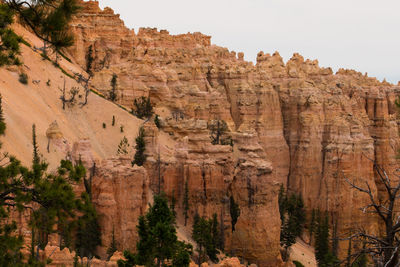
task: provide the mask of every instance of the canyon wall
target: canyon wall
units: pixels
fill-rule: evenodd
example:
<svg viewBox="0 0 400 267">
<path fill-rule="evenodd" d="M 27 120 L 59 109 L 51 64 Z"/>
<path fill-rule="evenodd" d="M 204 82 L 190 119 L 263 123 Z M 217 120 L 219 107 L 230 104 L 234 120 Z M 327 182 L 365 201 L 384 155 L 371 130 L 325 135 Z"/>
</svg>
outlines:
<svg viewBox="0 0 400 267">
<path fill-rule="evenodd" d="M 369 201 L 367 197 L 351 189 L 346 179 L 362 184 L 369 183 L 376 194 L 380 193 L 381 184 L 373 169 L 373 160 L 383 165 L 390 173 L 395 171 L 397 163 L 398 134 L 397 111 L 394 103 L 400 88 L 350 70 L 339 70 L 335 75 L 330 68 L 320 68 L 317 61 L 305 60 L 297 53 L 285 64 L 278 53 L 270 54 L 258 53 L 257 65 L 243 60 L 243 55 L 211 44 L 210 37 L 197 33 L 172 36 L 166 30 L 140 29 L 137 33 L 126 28 L 120 18 L 109 8 L 101 10 L 96 1 L 82 2 L 83 8 L 71 24 L 77 40 L 69 52 L 75 60 L 85 70 L 90 45 L 94 56 L 92 86 L 107 97 L 111 88 L 110 82 L 113 74 L 117 75 L 117 103 L 131 108 L 135 97 L 150 96 L 161 121 L 161 131 L 150 121 L 145 123 L 148 160 L 145 166 L 149 187 L 154 192 L 165 191 L 169 198 L 177 199 L 177 220 L 188 233 L 195 213 L 210 217 L 215 212 L 221 220 L 224 236 L 225 250 L 260 266 L 275 266 L 280 262 L 279 247 L 280 222 L 277 199 L 280 184 L 285 184 L 288 190 L 302 194 L 308 213 L 314 208 L 329 211 L 334 237 L 343 237 L 361 226 L 374 232 L 378 227 L 376 218 L 363 214 L 358 208 Z M 117 217 L 124 221 L 127 217 L 113 214 L 115 207 L 122 209 L 134 204 L 138 212 L 133 211 L 129 218 L 143 212 L 147 198 L 143 198 L 146 179 L 139 179 L 139 184 L 132 186 L 132 196 L 120 197 L 115 188 L 127 176 L 140 170 L 122 170 L 118 173 L 102 171 L 100 176 L 111 183 L 99 186 L 99 208 L 104 220 Z M 208 125 L 214 120 L 225 120 L 233 140 L 233 145 L 211 145 Z M 182 203 L 186 181 L 189 189 L 190 213 L 188 227 L 183 227 Z M 235 231 L 232 231 L 229 209 L 230 196 L 239 204 L 241 212 Z M 115 231 L 122 236 L 133 228 L 116 222 Z M 335 249 L 339 255 L 347 254 L 347 243 L 337 241 Z M 135 240 L 120 244 L 121 249 L 132 248 Z M 108 241 L 112 230 L 108 224 L 105 234 Z M 104 165 L 118 164 L 110 161 Z"/>
</svg>

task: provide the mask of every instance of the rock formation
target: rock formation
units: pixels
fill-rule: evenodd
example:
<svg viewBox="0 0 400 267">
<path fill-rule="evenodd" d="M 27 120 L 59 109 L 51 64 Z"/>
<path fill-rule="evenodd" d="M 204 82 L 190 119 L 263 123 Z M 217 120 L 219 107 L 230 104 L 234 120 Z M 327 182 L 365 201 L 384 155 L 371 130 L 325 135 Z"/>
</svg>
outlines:
<svg viewBox="0 0 400 267">
<path fill-rule="evenodd" d="M 94 59 L 90 86 L 105 96 L 109 94 L 112 75 L 117 74 L 117 102 L 129 110 L 135 97 L 149 96 L 161 121 L 160 131 L 152 121 L 139 121 L 110 103 L 120 123 L 127 124 L 126 132 L 131 142 L 140 125 L 145 128 L 147 161 L 144 167 L 131 167 L 131 158 L 110 158 L 118 141 L 114 137 L 123 134 L 116 128 L 107 133 L 100 133 L 100 124 L 111 108 L 98 110 L 98 118 L 91 114 L 96 111 L 90 103 L 85 109 L 63 112 L 59 110 L 57 114 L 68 114 L 58 123 L 52 123 L 46 133 L 51 155 L 53 146 L 76 160 L 80 159 L 92 173 L 93 198 L 100 220 L 103 244 L 98 253 L 103 257 L 114 232 L 119 250 L 134 249 L 137 240 L 136 227 L 138 216 L 144 214 L 153 193 L 164 191 L 170 199 L 175 198 L 178 226 L 189 236 L 194 214 L 210 217 L 216 212 L 224 235 L 225 252 L 260 266 L 278 266 L 282 263 L 279 250 L 280 219 L 277 200 L 280 183 L 286 185 L 288 190 L 302 194 L 307 211 L 318 208 L 329 213 L 336 253 L 341 257 L 347 253 L 347 242 L 339 242 L 336 238 L 346 236 L 359 226 L 375 232 L 379 227 L 375 218 L 362 213 L 358 208 L 369 200 L 349 187 L 346 178 L 358 184 L 368 182 L 376 194 L 381 194 L 381 185 L 373 170 L 373 160 L 383 165 L 390 174 L 398 164 L 396 155 L 399 145 L 397 112 L 395 103 L 400 87 L 368 77 L 352 70 L 340 70 L 334 74 L 330 68 L 320 68 L 316 60 L 306 60 L 297 53 L 285 64 L 278 52 L 271 54 L 258 53 L 256 65 L 243 60 L 243 53 L 231 52 L 227 49 L 211 44 L 211 38 L 200 33 L 191 33 L 173 36 L 165 30 L 141 29 L 136 33 L 126 28 L 120 18 L 110 8 L 100 9 L 97 1 L 82 2 L 82 8 L 70 27 L 75 34 L 75 45 L 69 50 L 75 70 L 85 69 L 87 54 L 91 45 Z M 214 121 L 225 121 L 233 142 L 228 145 L 211 145 L 209 125 Z M 190 206 L 188 227 L 183 226 L 183 207 L 184 187 L 188 183 Z M 240 216 L 232 232 L 230 205 L 231 196 L 240 207 Z M 60 264 L 73 255 L 69 252 L 56 250 Z M 227 259 L 219 266 L 240 266 L 238 259 Z M 55 119 L 46 113 L 46 120 L 39 126 L 44 127 Z M 93 97 L 89 100 L 98 105 L 106 105 L 104 100 Z M 59 97 L 47 98 L 51 105 Z M 63 120 L 76 123 L 63 125 Z M 127 123 L 129 119 L 136 120 L 132 125 Z M 74 128 L 68 134 L 62 135 L 70 128 Z M 79 112 L 86 112 L 82 119 Z M 69 143 L 74 144 L 71 151 Z"/>
<path fill-rule="evenodd" d="M 329 211 L 334 237 L 343 236 L 361 225 L 372 230 L 377 228 L 375 218 L 363 215 L 359 210 L 360 204 L 368 201 L 365 197 L 351 190 L 345 179 L 360 183 L 369 182 L 378 195 L 380 186 L 374 174 L 372 163 L 373 159 L 392 171 L 396 162 L 395 156 L 398 145 L 398 129 L 394 102 L 399 88 L 351 70 L 339 70 L 335 75 L 330 68 L 320 68 L 317 61 L 305 60 L 297 53 L 285 64 L 277 52 L 272 55 L 259 52 L 256 66 L 243 60 L 243 55 L 211 44 L 210 37 L 198 33 L 173 36 L 164 30 L 150 29 L 128 30 L 118 16 L 110 9 L 100 10 L 96 1 L 83 3 L 84 9 L 75 19 L 72 26 L 78 41 L 70 52 L 78 63 L 84 67 L 86 52 L 91 44 L 94 49 L 95 61 L 94 77 L 91 85 L 107 95 L 112 74 L 118 75 L 118 103 L 130 107 L 134 98 L 143 95 L 150 96 L 163 123 L 162 130 L 170 134 L 176 145 L 167 149 L 156 149 L 163 142 L 155 134 L 150 139 L 150 161 L 147 165 L 151 188 L 156 192 L 159 187 L 182 203 L 184 183 L 188 180 L 191 205 L 191 217 L 196 213 L 207 216 L 217 213 L 224 225 L 226 250 L 262 266 L 275 265 L 279 260 L 279 234 L 280 224 L 277 205 L 277 189 L 282 182 L 291 190 L 302 194 L 308 211 L 315 208 Z M 234 143 L 233 147 L 210 144 L 208 123 L 215 119 L 227 121 Z M 229 196 L 238 201 L 241 211 L 235 232 L 230 231 Z M 348 244 L 338 242 L 335 248 L 340 255 L 345 255 Z"/>
</svg>

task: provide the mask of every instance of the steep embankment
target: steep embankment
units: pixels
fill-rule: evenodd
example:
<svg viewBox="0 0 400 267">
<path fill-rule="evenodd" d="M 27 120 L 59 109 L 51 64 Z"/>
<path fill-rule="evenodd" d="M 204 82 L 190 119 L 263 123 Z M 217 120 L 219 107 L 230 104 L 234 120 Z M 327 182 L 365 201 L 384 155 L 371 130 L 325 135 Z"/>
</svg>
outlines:
<svg viewBox="0 0 400 267">
<path fill-rule="evenodd" d="M 163 131 L 168 132 L 178 145 L 168 154 L 161 153 L 162 163 L 160 168 L 162 187 L 171 198 L 173 192 L 178 202 L 178 210 L 182 209 L 183 186 L 188 180 L 191 203 L 190 217 L 197 212 L 208 217 L 216 211 L 223 223 L 226 250 L 263 266 L 276 264 L 279 254 L 279 220 L 277 204 L 277 190 L 280 183 L 286 183 L 289 189 L 303 194 L 308 212 L 314 208 L 329 211 L 334 238 L 344 236 L 362 226 L 372 231 L 377 229 L 375 218 L 361 213 L 358 206 L 369 201 L 366 197 L 350 189 L 344 178 L 360 183 L 369 182 L 377 195 L 380 185 L 375 176 L 371 159 L 383 164 L 390 173 L 397 164 L 395 156 L 398 145 L 398 131 L 394 101 L 399 88 L 351 70 L 341 70 L 335 75 L 330 68 L 320 68 L 317 61 L 305 60 L 297 53 L 285 64 L 277 52 L 272 55 L 259 52 L 256 66 L 243 60 L 243 55 L 211 44 L 210 37 L 198 33 L 173 36 L 166 31 L 153 29 L 128 30 L 110 8 L 100 10 L 96 1 L 84 2 L 84 8 L 72 24 L 77 43 L 70 51 L 80 66 L 85 66 L 87 50 L 92 46 L 95 60 L 92 85 L 104 92 L 110 90 L 109 82 L 114 72 L 118 77 L 118 94 L 120 103 L 131 105 L 134 98 L 143 95 L 151 97 L 163 122 Z M 215 119 L 227 121 L 234 141 L 234 146 L 211 146 L 206 124 Z M 241 212 L 235 231 L 230 231 L 229 199 L 231 195 L 239 204 Z M 146 166 L 150 174 L 150 187 L 157 190 L 158 170 L 151 160 Z M 346 254 L 348 243 L 338 241 L 335 247 L 340 256 Z M 150 156 L 157 159 L 157 137 L 153 136 Z M 183 218 L 178 211 L 178 221 Z"/>
<path fill-rule="evenodd" d="M 71 151 L 74 143 L 83 139 L 89 139 L 95 156 L 100 159 L 116 156 L 118 144 L 125 135 L 131 143 L 137 134 L 138 128 L 143 122 L 112 103 L 92 93 L 88 96 L 88 104 L 82 107 L 80 103 L 84 102 L 84 90 L 82 85 L 65 75 L 49 61 L 42 58 L 39 53 L 35 52 L 29 47 L 22 45 L 22 56 L 24 64 L 20 69 L 16 68 L 0 69 L 0 92 L 3 97 L 3 102 L 7 127 L 6 135 L 3 139 L 3 150 L 7 151 L 16 156 L 26 164 L 30 163 L 32 156 L 32 124 L 36 124 L 36 128 L 40 151 L 45 159 L 55 167 L 59 160 L 65 157 L 67 152 Z M 79 88 L 76 104 L 72 106 L 67 104 L 65 110 L 62 109 L 61 92 L 65 80 L 67 91 L 73 87 Z M 45 133 L 54 120 L 58 124 L 62 142 L 56 142 L 50 141 L 50 152 L 47 152 L 48 139 Z M 70 73 L 83 73 L 80 68 L 63 59 L 60 64 Z M 21 28 L 17 27 L 20 34 L 29 42 L 39 47 L 38 40 L 29 33 Z M 18 81 L 21 70 L 28 75 L 28 84 L 24 85 Z M 111 125 L 113 115 L 116 120 L 115 126 Z M 120 131 L 120 125 L 124 125 L 124 133 Z M 103 129 L 103 122 L 107 124 Z"/>
</svg>

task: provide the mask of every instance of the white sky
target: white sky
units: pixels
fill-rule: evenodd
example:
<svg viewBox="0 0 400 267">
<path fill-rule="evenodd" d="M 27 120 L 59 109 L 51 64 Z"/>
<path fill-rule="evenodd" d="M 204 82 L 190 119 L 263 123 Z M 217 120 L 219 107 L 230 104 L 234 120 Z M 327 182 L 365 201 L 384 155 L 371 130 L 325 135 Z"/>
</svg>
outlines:
<svg viewBox="0 0 400 267">
<path fill-rule="evenodd" d="M 104 0 L 99 0 L 101 7 L 109 6 L 121 15 L 127 27 L 134 28 L 137 34 L 139 27 L 154 27 L 167 30 L 172 34 L 176 34 L 199 31 L 212 37 L 212 43 L 237 52 L 244 52 L 247 60 L 254 61 L 258 52 L 272 53 L 278 51 L 286 62 L 294 52 L 298 52 L 306 58 L 318 59 L 321 66 L 332 67 L 335 71 L 341 67 L 355 69 L 381 80 L 384 78 L 396 84 L 400 79 L 400 0 L 394 0 L 242 0 Z"/>
</svg>

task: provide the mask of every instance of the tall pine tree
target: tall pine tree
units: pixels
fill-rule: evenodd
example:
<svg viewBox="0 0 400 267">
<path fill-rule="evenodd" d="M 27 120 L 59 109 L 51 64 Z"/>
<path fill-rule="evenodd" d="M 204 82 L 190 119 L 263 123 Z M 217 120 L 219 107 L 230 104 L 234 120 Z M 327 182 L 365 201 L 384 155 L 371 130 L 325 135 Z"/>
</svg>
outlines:
<svg viewBox="0 0 400 267">
<path fill-rule="evenodd" d="M 1 93 L 0 96 L 0 135 L 4 135 L 5 134 L 6 126 L 5 120 L 3 112 L 2 97 Z"/>
<path fill-rule="evenodd" d="M 139 133 L 135 140 L 136 142 L 136 147 L 135 145 L 136 152 L 134 156 L 134 160 L 132 162 L 132 166 L 136 164 L 136 165 L 141 166 L 145 163 L 147 157 L 144 152 L 146 147 L 144 136 L 145 138 L 145 131 L 143 127 L 140 127 L 139 129 Z"/>
<path fill-rule="evenodd" d="M 128 260 L 122 261 L 121 259 L 118 263 L 119 266 L 128 267 L 136 265 L 153 266 L 155 262 L 157 267 L 165 266 L 167 261 L 171 261 L 175 263 L 175 266 L 189 266 L 192 249 L 191 245 L 178 241 L 175 226 L 175 217 L 169 207 L 167 198 L 163 195 L 155 195 L 154 200 L 147 213 L 143 216 L 139 217 L 139 222 L 137 228 L 139 236 L 139 240 L 137 243 L 137 253 L 133 254 L 128 252 L 123 253 Z"/>
<path fill-rule="evenodd" d="M 183 203 L 183 207 L 184 223 L 185 227 L 187 225 L 188 213 L 190 208 L 189 205 L 189 195 L 188 182 L 186 179 L 185 183 L 184 194 Z"/>
<path fill-rule="evenodd" d="M 112 78 L 110 82 L 111 88 L 109 95 L 109 99 L 114 102 L 117 100 L 117 80 L 118 76 L 114 73 L 112 76 Z"/>
</svg>

